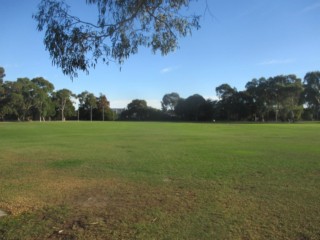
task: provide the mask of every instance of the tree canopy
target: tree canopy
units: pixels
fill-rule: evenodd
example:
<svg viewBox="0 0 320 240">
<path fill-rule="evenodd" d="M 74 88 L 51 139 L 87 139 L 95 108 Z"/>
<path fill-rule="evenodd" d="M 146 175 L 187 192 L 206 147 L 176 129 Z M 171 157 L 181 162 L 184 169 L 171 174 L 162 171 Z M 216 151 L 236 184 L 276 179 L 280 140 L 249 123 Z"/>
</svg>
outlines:
<svg viewBox="0 0 320 240">
<path fill-rule="evenodd" d="M 177 105 L 180 98 L 179 94 L 174 92 L 173 92 L 169 94 L 165 94 L 162 99 L 161 105 L 163 110 L 166 111 L 173 111 L 176 106 Z"/>
<path fill-rule="evenodd" d="M 5 69 L 4 68 L 0 66 L 0 84 L 2 82 L 4 77 L 5 77 Z"/>
<path fill-rule="evenodd" d="M 320 71 L 315 71 L 317 72 L 311 72 L 307 73 L 304 79 L 304 88 L 303 97 L 308 105 L 312 111 L 313 114 L 318 120 L 320 116 Z"/>
<path fill-rule="evenodd" d="M 15 81 L 0 81 L 0 120 L 16 120 L 20 121 L 35 120 L 64 120 L 68 119 L 79 120 L 114 120 L 118 119 L 123 120 L 154 121 L 190 121 L 194 122 L 205 121 L 287 121 L 291 122 L 301 120 L 320 120 L 320 72 L 308 72 L 302 80 L 293 74 L 277 76 L 266 78 L 253 79 L 245 84 L 245 89 L 240 91 L 226 83 L 215 88 L 218 99 L 214 100 L 206 99 L 198 93 L 183 99 L 178 93 L 172 92 L 164 95 L 161 102 L 162 110 L 148 106 L 146 100 L 140 99 L 134 99 L 123 109 L 117 109 L 113 112 L 110 108 L 110 103 L 104 93 L 96 96 L 92 93 L 85 91 L 77 95 L 68 89 L 54 90 L 54 85 L 47 80 L 41 77 L 31 79 L 25 78 L 19 78 Z M 79 105 L 77 112 L 75 106 L 78 99 Z"/>
<path fill-rule="evenodd" d="M 163 56 L 175 50 L 179 45 L 178 43 L 179 37 L 184 37 L 191 34 L 192 30 L 200 28 L 199 21 L 199 16 L 194 15 L 186 16 L 182 16 L 182 10 L 188 6 L 192 0 L 173 0 L 169 1 L 157 0 L 119 0 L 115 1 L 99 0 L 86 0 L 86 5 L 97 5 L 97 18 L 95 22 L 87 22 L 76 16 L 70 15 L 70 6 L 67 5 L 64 0 L 42 0 L 38 6 L 38 12 L 32 16 L 37 22 L 37 30 L 45 32 L 44 43 L 51 56 L 53 64 L 61 68 L 64 74 L 68 75 L 72 78 L 77 76 L 79 70 L 83 71 L 88 73 L 90 67 L 95 67 L 99 59 L 108 64 L 111 60 L 121 64 L 132 54 L 136 54 L 140 46 L 151 48 L 153 52 L 160 51 Z"/>
</svg>

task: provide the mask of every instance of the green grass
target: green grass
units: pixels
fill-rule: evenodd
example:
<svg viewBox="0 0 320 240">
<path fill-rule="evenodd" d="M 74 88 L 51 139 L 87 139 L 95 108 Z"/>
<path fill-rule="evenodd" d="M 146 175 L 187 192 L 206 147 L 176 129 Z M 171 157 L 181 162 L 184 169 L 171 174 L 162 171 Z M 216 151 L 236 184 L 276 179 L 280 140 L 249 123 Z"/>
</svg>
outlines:
<svg viewBox="0 0 320 240">
<path fill-rule="evenodd" d="M 0 240 L 5 239 L 295 239 L 299 240 L 320 239 L 320 124 L 209 124 L 114 122 L 52 122 L 48 123 L 0 123 L 0 209 L 7 211 L 11 215 L 0 219 Z"/>
</svg>

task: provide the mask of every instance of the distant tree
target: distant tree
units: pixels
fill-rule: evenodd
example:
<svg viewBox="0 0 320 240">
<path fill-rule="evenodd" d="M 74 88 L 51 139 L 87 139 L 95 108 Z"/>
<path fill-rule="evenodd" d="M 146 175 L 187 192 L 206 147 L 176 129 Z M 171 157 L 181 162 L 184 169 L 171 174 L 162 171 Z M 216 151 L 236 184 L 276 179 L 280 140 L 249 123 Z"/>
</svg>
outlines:
<svg viewBox="0 0 320 240">
<path fill-rule="evenodd" d="M 175 112 L 178 117 L 182 120 L 187 121 L 211 121 L 213 117 L 213 105 L 212 101 L 208 100 L 205 100 L 202 96 L 198 94 L 193 94 L 195 95 L 190 96 L 186 99 L 179 99 L 177 104 L 175 108 Z"/>
<path fill-rule="evenodd" d="M 144 100 L 138 99 L 134 99 L 136 100 L 132 100 L 132 102 L 127 105 L 128 110 L 137 110 L 147 108 L 147 102 Z"/>
<path fill-rule="evenodd" d="M 252 120 L 251 112 L 250 111 L 252 107 L 252 103 L 253 104 L 251 96 L 249 95 L 247 91 L 238 91 L 240 92 L 236 92 L 232 97 L 231 106 L 233 114 L 232 115 L 232 119 L 229 120 L 233 120 L 240 121 L 247 120 Z"/>
<path fill-rule="evenodd" d="M 163 56 L 175 50 L 178 46 L 178 41 L 179 37 L 184 37 L 192 33 L 192 29 L 199 29 L 199 16 L 182 16 L 183 10 L 188 7 L 192 0 L 174 0 L 170 1 L 150 0 L 128 0 L 124 1 L 86 0 L 86 4 L 93 4 L 98 6 L 98 14 L 96 22 L 88 22 L 70 14 L 69 9 L 71 8 L 62 0 L 42 0 L 38 7 L 38 11 L 33 17 L 37 22 L 37 29 L 40 31 L 45 31 L 44 43 L 46 48 L 49 52 L 53 63 L 61 68 L 64 74 L 76 77 L 79 70 L 87 72 L 90 67 L 95 67 L 99 59 L 107 63 L 111 61 L 115 61 L 121 64 L 132 54 L 136 54 L 140 46 L 151 48 L 153 52 L 160 51 Z"/>
<path fill-rule="evenodd" d="M 146 111 L 146 119 L 144 120 L 155 121 L 168 121 L 166 120 L 170 119 L 164 112 L 158 109 L 152 108 L 153 107 L 148 107 Z"/>
<path fill-rule="evenodd" d="M 39 77 L 31 80 L 37 87 L 35 91 L 35 102 L 34 106 L 37 110 L 39 114 L 39 121 L 44 120 L 48 116 L 54 115 L 54 106 L 52 102 L 52 94 L 54 89 L 54 85 L 47 80 L 41 77 Z"/>
<path fill-rule="evenodd" d="M 249 100 L 248 104 L 248 108 L 249 114 L 248 119 L 251 120 L 255 121 L 259 120 L 264 121 L 267 114 L 267 103 L 268 101 L 266 92 L 267 80 L 263 77 L 259 79 L 254 79 L 250 81 L 245 85 L 246 91 L 248 95 Z"/>
<path fill-rule="evenodd" d="M 6 115 L 9 119 L 22 120 L 23 116 L 23 109 L 24 101 L 23 96 L 21 93 L 21 85 L 16 82 L 6 81 L 8 82 L 3 83 L 4 94 L 1 100 L 1 104 L 0 108 L 1 118 L 4 119 Z"/>
<path fill-rule="evenodd" d="M 16 82 L 14 83 L 15 87 L 16 98 L 15 101 L 22 102 L 21 104 L 15 106 L 19 109 L 17 109 L 17 113 L 19 113 L 19 119 L 24 120 L 22 121 L 27 120 L 31 113 L 31 109 L 36 105 L 38 88 L 36 84 L 35 84 L 27 78 L 18 78 Z M 22 96 L 17 96 L 20 95 Z"/>
<path fill-rule="evenodd" d="M 80 104 L 79 110 L 83 111 L 82 112 L 83 117 L 89 116 L 90 121 L 94 120 L 93 119 L 93 109 L 97 108 L 97 99 L 94 94 L 87 91 L 84 91 L 78 95 L 78 97 Z"/>
<path fill-rule="evenodd" d="M 32 109 L 34 107 L 37 88 L 37 86 L 31 82 L 28 78 L 18 78 L 17 81 L 13 82 L 8 81 L 1 84 L 2 86 L 3 96 L 1 96 L 0 109 L 1 107 L 1 117 L 3 118 L 5 115 L 10 116 L 10 119 L 15 119 L 24 121 L 30 118 Z"/>
<path fill-rule="evenodd" d="M 320 71 L 315 71 L 317 72 L 310 72 L 305 75 L 304 80 L 304 84 L 303 99 L 308 106 L 311 110 L 313 114 L 313 119 L 320 119 Z"/>
<path fill-rule="evenodd" d="M 254 120 L 261 119 L 259 120 L 291 121 L 300 119 L 303 111 L 303 107 L 301 99 L 301 95 L 303 91 L 303 86 L 301 80 L 296 75 L 290 74 L 292 75 L 281 75 L 265 79 L 267 78 L 254 79 L 246 84 L 247 103 L 249 118 Z"/>
<path fill-rule="evenodd" d="M 16 120 L 22 121 L 32 119 L 36 116 L 40 119 L 44 119 L 45 117 L 54 115 L 55 111 L 51 99 L 51 94 L 54 88 L 52 84 L 48 81 L 42 78 L 35 78 L 31 80 L 27 78 L 18 78 L 17 81 L 7 81 L 1 84 L 0 85 L 0 119 L 4 119 L 5 115 L 10 120 L 18 119 Z"/>
<path fill-rule="evenodd" d="M 97 100 L 94 94 L 93 93 L 89 93 L 91 94 L 88 94 L 86 101 L 87 101 L 87 105 L 91 106 L 90 107 L 90 121 L 94 120 L 93 119 L 92 117 L 93 113 L 92 111 L 94 110 L 92 109 L 97 107 Z"/>
<path fill-rule="evenodd" d="M 153 108 L 148 106 L 146 101 L 144 100 L 139 99 L 135 99 L 127 105 L 127 109 L 121 113 L 119 119 L 122 120 L 128 120 L 149 121 L 161 121 L 168 120 L 167 115 L 160 110 Z"/>
<path fill-rule="evenodd" d="M 233 94 L 237 92 L 238 91 L 234 88 L 233 88 L 228 84 L 221 84 L 220 86 L 216 87 L 216 93 L 219 98 L 223 100 L 228 98 L 232 96 Z"/>
<path fill-rule="evenodd" d="M 3 79 L 6 75 L 5 74 L 5 69 L 4 68 L 0 66 L 0 84 L 3 83 Z"/>
<path fill-rule="evenodd" d="M 54 89 L 54 85 L 50 82 L 42 77 L 36 77 L 38 78 L 33 78 L 31 81 L 37 85 L 40 89 L 47 93 L 52 93 Z"/>
<path fill-rule="evenodd" d="M 206 100 L 200 95 L 198 94 L 194 94 L 186 99 L 185 102 L 185 107 L 186 105 L 185 111 L 185 115 L 188 121 L 198 121 L 200 116 L 201 116 L 201 106 L 205 104 Z"/>
<path fill-rule="evenodd" d="M 78 108 L 79 114 L 79 118 L 82 120 L 89 120 L 90 118 L 90 113 L 89 115 L 90 107 L 85 103 L 87 103 L 86 98 L 87 100 L 87 96 L 89 93 L 88 91 L 84 91 L 77 95 L 77 99 L 79 100 L 79 110 Z"/>
<path fill-rule="evenodd" d="M 186 120 L 187 116 L 185 115 L 188 113 L 186 113 L 188 105 L 187 107 L 186 102 L 184 98 L 180 98 L 177 103 L 175 107 L 174 112 L 178 117 L 181 120 Z"/>
<path fill-rule="evenodd" d="M 5 98 L 6 98 L 5 94 L 5 90 L 3 80 L 4 74 L 5 76 L 4 72 L 4 68 L 0 67 L 0 120 L 2 120 L 4 116 L 4 112 Z"/>
<path fill-rule="evenodd" d="M 120 118 L 122 120 L 147 120 L 147 115 L 148 109 L 147 102 L 144 100 L 138 99 L 134 99 L 128 104 L 126 110 L 121 113 Z"/>
<path fill-rule="evenodd" d="M 198 120 L 201 121 L 211 121 L 215 118 L 213 117 L 214 111 L 214 106 L 215 102 L 209 99 L 206 100 L 206 101 L 202 103 L 199 107 L 199 111 Z"/>
<path fill-rule="evenodd" d="M 110 107 L 110 103 L 107 99 L 107 98 L 104 94 L 100 93 L 100 95 L 97 99 L 97 105 L 100 112 L 102 112 L 102 121 L 105 121 L 105 115 L 107 115 L 107 119 L 111 120 L 112 113 Z"/>
<path fill-rule="evenodd" d="M 167 94 L 166 94 L 163 96 L 161 104 L 162 105 L 162 109 L 163 111 L 172 113 L 177 105 L 180 98 L 179 94 L 174 92 L 171 93 Z"/>
<path fill-rule="evenodd" d="M 229 84 L 221 84 L 220 86 L 216 87 L 216 93 L 220 100 L 219 103 L 219 109 L 220 113 L 219 114 L 221 119 L 224 120 L 238 120 L 238 115 L 236 110 L 237 106 L 238 99 L 237 98 L 237 93 L 238 93 L 236 88 L 232 88 Z"/>
<path fill-rule="evenodd" d="M 294 75 L 280 75 L 278 76 L 272 77 L 268 79 L 268 87 L 266 90 L 269 96 L 268 102 L 269 110 L 274 112 L 275 117 L 275 121 L 281 120 L 286 122 L 288 119 L 292 120 L 296 119 L 297 121 L 300 117 L 303 109 L 300 103 L 300 97 L 303 90 L 301 80 Z"/>
<path fill-rule="evenodd" d="M 145 100 L 137 99 L 133 100 L 132 101 L 132 102 L 127 105 L 127 109 L 129 114 L 130 119 L 145 120 L 146 116 L 147 108 L 148 108 L 147 103 Z"/>
<path fill-rule="evenodd" d="M 67 89 L 61 89 L 54 93 L 53 98 L 56 104 L 58 110 L 60 111 L 61 115 L 61 120 L 64 121 L 66 120 L 66 117 L 69 117 L 74 115 L 75 110 L 73 105 L 72 98 L 76 96 L 69 90 Z"/>
<path fill-rule="evenodd" d="M 302 80 L 292 73 L 291 75 L 287 75 L 287 83 L 285 87 L 285 91 L 286 99 L 285 98 L 283 104 L 286 110 L 285 112 L 286 114 L 286 119 L 283 120 L 288 120 L 293 121 L 300 120 L 303 110 L 303 106 L 301 97 L 304 89 L 303 87 Z"/>
</svg>

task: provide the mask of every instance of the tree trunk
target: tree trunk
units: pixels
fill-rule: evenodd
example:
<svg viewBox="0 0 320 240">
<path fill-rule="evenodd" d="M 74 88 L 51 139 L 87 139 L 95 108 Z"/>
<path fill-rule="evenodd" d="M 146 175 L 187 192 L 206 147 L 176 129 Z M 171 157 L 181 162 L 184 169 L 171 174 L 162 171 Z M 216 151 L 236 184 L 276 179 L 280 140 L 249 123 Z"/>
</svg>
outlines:
<svg viewBox="0 0 320 240">
<path fill-rule="evenodd" d="M 62 107 L 61 112 L 61 121 L 62 121 L 66 120 L 64 118 L 64 109 Z"/>
</svg>

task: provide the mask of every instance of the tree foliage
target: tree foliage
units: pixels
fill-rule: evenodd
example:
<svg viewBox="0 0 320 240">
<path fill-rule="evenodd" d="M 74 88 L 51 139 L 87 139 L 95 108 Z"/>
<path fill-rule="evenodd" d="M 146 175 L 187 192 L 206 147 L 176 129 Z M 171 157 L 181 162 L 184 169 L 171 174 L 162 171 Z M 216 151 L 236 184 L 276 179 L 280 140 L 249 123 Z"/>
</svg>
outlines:
<svg viewBox="0 0 320 240">
<path fill-rule="evenodd" d="M 52 95 L 54 88 L 53 84 L 51 83 L 47 80 L 41 77 L 39 77 L 31 80 L 32 83 L 36 85 L 34 104 L 35 109 L 37 109 L 39 115 L 39 119 L 40 121 L 45 119 L 45 117 L 49 116 L 54 114 L 54 106 L 51 100 Z"/>
<path fill-rule="evenodd" d="M 72 98 L 76 96 L 68 89 L 60 89 L 62 90 L 58 90 L 54 95 L 54 101 L 58 110 L 61 114 L 61 120 L 64 121 L 66 120 L 66 117 L 74 115 L 75 110 L 72 99 Z"/>
<path fill-rule="evenodd" d="M 5 78 L 5 69 L 4 68 L 0 66 L 0 83 L 4 82 L 3 81 L 4 76 Z"/>
<path fill-rule="evenodd" d="M 201 95 L 195 94 L 185 99 L 180 97 L 173 109 L 174 115 L 167 119 L 173 119 L 187 121 L 210 121 L 214 120 L 227 121 L 296 121 L 304 118 L 308 120 L 315 119 L 319 119 L 320 111 L 320 107 L 319 103 L 320 97 L 320 72 L 311 72 L 306 74 L 303 85 L 300 78 L 293 74 L 287 75 L 279 75 L 274 77 L 253 79 L 245 85 L 245 90 L 239 91 L 226 83 L 222 84 L 215 88 L 219 100 L 214 101 L 209 99 L 205 100 Z M 171 99 L 172 94 L 165 94 L 162 101 L 163 111 L 168 114 L 165 103 L 171 103 L 166 99 Z M 173 96 L 179 96 L 176 92 Z"/>
<path fill-rule="evenodd" d="M 92 93 L 85 91 L 78 95 L 78 96 L 68 89 L 61 89 L 57 91 L 54 91 L 54 85 L 47 80 L 41 77 L 31 79 L 27 78 L 19 78 L 15 81 L 6 81 L 0 84 L 0 120 L 16 120 L 20 121 L 35 120 L 45 121 L 46 120 L 58 120 L 75 119 L 76 116 L 75 107 L 76 98 L 78 98 L 80 103 L 79 110 L 81 120 L 113 120 L 113 115 L 110 107 L 110 103 L 105 95 L 101 93 L 99 97 L 97 97 Z"/>
<path fill-rule="evenodd" d="M 311 72 L 307 73 L 304 79 L 304 85 L 303 98 L 310 108 L 313 114 L 312 118 L 319 119 L 320 119 L 320 71 L 315 71 L 317 72 Z"/>
<path fill-rule="evenodd" d="M 227 84 L 222 84 L 215 89 L 220 99 L 212 101 L 198 94 L 194 94 L 186 98 L 181 98 L 178 93 L 169 93 L 164 95 L 162 101 L 162 111 L 148 106 L 146 101 L 142 99 L 133 99 L 122 112 L 119 119 L 124 120 L 157 121 L 224 121 L 296 121 L 301 119 L 308 120 L 320 120 L 320 72 L 310 72 L 305 75 L 303 83 L 301 79 L 294 75 L 282 75 L 266 78 L 253 79 L 245 85 L 245 90 L 239 91 Z M 115 120 L 117 116 L 110 110 L 110 103 L 104 93 L 97 96 L 87 91 L 77 95 L 66 89 L 54 91 L 54 85 L 42 77 L 31 79 L 19 78 L 15 81 L 6 81 L 0 83 L 0 120 L 17 120 L 21 121 L 32 120 L 55 120 L 76 119 L 74 103 L 77 97 L 80 103 L 78 111 L 79 120 Z"/>
<path fill-rule="evenodd" d="M 106 118 L 110 120 L 113 119 L 113 114 L 110 108 L 110 103 L 107 98 L 105 94 L 100 93 L 100 95 L 97 99 L 97 106 L 100 113 L 102 113 L 102 121 L 105 121 Z"/>
<path fill-rule="evenodd" d="M 178 93 L 173 92 L 169 94 L 165 94 L 162 99 L 161 105 L 163 110 L 172 112 L 178 103 L 180 97 Z"/>
<path fill-rule="evenodd" d="M 237 91 L 236 89 L 231 87 L 230 85 L 225 83 L 226 84 L 219 85 L 221 86 L 216 87 L 216 93 L 219 98 L 223 100 L 225 100 L 232 96 L 233 96 L 233 94 Z"/>
<path fill-rule="evenodd" d="M 232 88 L 227 84 L 223 84 L 216 88 L 217 94 L 220 98 L 219 105 L 220 118 L 224 120 L 259 120 L 263 121 L 267 120 L 278 121 L 278 120 L 285 121 L 291 121 L 300 119 L 303 108 L 301 100 L 301 96 L 303 88 L 301 80 L 294 75 L 281 75 L 265 79 L 267 78 L 254 79 L 246 84 L 246 91 L 238 91 L 234 88 Z"/>
<path fill-rule="evenodd" d="M 79 103 L 80 101 L 79 112 L 81 109 L 81 111 L 85 113 L 85 112 L 89 112 L 90 114 L 90 119 L 92 122 L 93 116 L 93 109 L 96 109 L 98 105 L 97 103 L 97 99 L 93 93 L 89 93 L 88 91 L 85 91 L 78 95 Z"/>
<path fill-rule="evenodd" d="M 119 118 L 121 120 L 128 120 L 149 121 L 159 121 L 166 120 L 166 116 L 165 113 L 157 109 L 148 106 L 146 101 L 144 100 L 138 99 L 134 99 L 127 105 L 127 109 L 122 112 Z"/>
<path fill-rule="evenodd" d="M 182 10 L 188 6 L 192 0 L 173 0 L 169 1 L 157 0 L 119 0 L 115 1 L 101 0 L 85 0 L 88 5 L 96 5 L 98 10 L 96 22 L 88 22 L 70 14 L 70 7 L 62 0 L 42 0 L 38 7 L 38 12 L 32 16 L 37 22 L 37 30 L 45 32 L 44 43 L 46 48 L 49 52 L 52 59 L 52 63 L 62 69 L 63 73 L 72 77 L 76 77 L 79 70 L 88 72 L 90 67 L 95 67 L 99 59 L 106 63 L 113 61 L 122 64 L 126 58 L 133 54 L 137 53 L 140 46 L 151 48 L 153 52 L 160 51 L 163 56 L 175 50 L 178 46 L 179 37 L 184 37 L 192 33 L 192 29 L 199 29 L 199 16 L 194 15 L 188 16 L 181 15 Z"/>
</svg>

